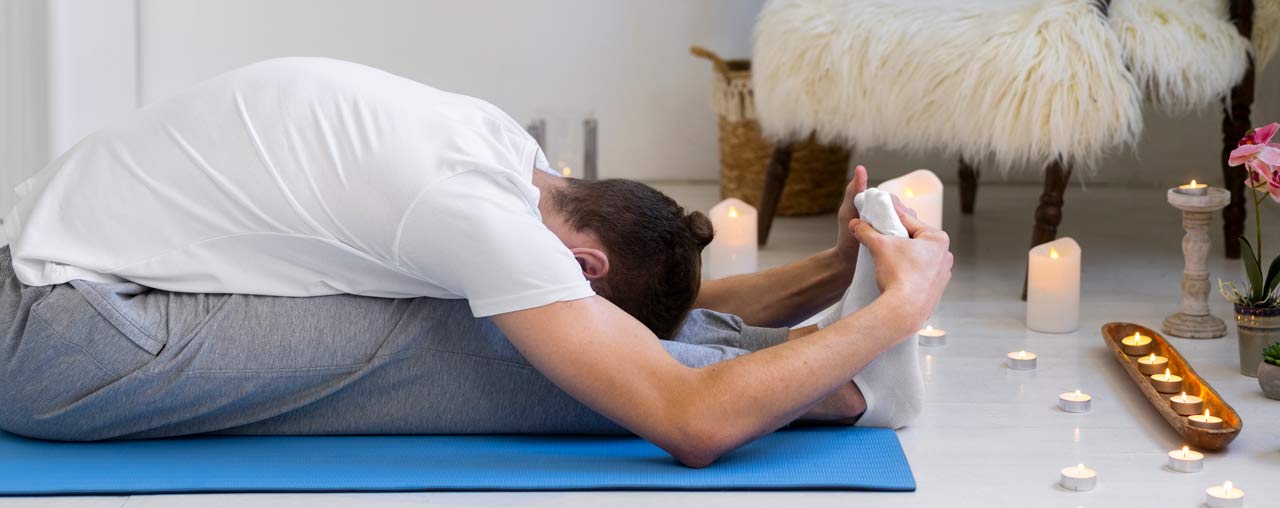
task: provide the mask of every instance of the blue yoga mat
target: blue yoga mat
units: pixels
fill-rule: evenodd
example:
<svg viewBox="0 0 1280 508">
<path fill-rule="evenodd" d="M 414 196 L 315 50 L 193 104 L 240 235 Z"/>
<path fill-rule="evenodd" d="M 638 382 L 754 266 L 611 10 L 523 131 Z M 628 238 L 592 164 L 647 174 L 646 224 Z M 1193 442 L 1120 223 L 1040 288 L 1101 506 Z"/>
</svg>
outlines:
<svg viewBox="0 0 1280 508">
<path fill-rule="evenodd" d="M 240 437 L 206 436 L 176 439 L 87 443 L 68 443 L 31 440 L 0 432 L 0 495 L 177 493 L 182 492 L 242 492 L 548 490 L 856 490 L 915 491 L 914 478 L 894 431 L 874 428 L 812 428 L 778 432 L 736 450 L 706 469 L 683 468 L 661 449 L 635 437 L 531 436 L 352 436 L 330 437 Z"/>
</svg>

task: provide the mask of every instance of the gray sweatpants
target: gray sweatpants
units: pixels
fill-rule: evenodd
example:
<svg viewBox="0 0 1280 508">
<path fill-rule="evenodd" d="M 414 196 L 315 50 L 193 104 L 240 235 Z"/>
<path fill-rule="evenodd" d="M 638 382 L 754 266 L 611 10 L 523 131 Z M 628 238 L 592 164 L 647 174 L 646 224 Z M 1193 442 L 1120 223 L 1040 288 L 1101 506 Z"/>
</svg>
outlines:
<svg viewBox="0 0 1280 508">
<path fill-rule="evenodd" d="M 387 299 L 343 295 L 307 298 L 171 293 L 129 283 L 107 284 L 81 282 L 34 288 L 21 284 L 12 272 L 8 247 L 0 248 L 0 429 L 31 437 L 66 440 L 161 437 L 205 433 L 297 435 L 301 434 L 468 433 L 621 433 L 626 431 L 563 393 L 528 363 L 489 320 L 472 318 L 465 300 Z M 674 358 L 691 367 L 705 366 L 785 341 L 787 330 L 748 327 L 735 316 L 696 310 L 674 341 L 662 341 Z"/>
</svg>

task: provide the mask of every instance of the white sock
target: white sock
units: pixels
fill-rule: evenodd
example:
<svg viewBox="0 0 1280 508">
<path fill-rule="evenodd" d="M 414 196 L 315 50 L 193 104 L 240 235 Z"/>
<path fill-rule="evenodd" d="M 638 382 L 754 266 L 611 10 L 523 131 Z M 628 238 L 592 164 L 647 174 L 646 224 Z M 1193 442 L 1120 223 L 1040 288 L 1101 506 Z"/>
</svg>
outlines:
<svg viewBox="0 0 1280 508">
<path fill-rule="evenodd" d="M 918 342 L 909 338 L 885 351 L 859 372 L 853 379 L 866 400 L 867 408 L 856 424 L 861 426 L 901 428 L 915 418 L 922 409 L 924 397 L 924 383 L 918 360 Z M 864 307 L 881 295 L 876 282 L 874 261 L 866 249 L 860 249 L 853 281 L 841 301 L 818 322 L 819 328 L 823 328 Z M 895 210 L 889 193 L 872 188 L 856 196 L 854 202 L 861 218 L 882 234 L 903 237 L 909 236 Z"/>
</svg>

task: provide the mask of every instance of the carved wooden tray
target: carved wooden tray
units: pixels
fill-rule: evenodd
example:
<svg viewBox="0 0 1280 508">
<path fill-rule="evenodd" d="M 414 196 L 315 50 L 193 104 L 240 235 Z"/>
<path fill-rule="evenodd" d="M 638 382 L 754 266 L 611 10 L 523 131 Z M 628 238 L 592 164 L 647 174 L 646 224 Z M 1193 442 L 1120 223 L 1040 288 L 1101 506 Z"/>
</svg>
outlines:
<svg viewBox="0 0 1280 508">
<path fill-rule="evenodd" d="M 1239 415 L 1191 366 L 1157 331 L 1135 324 L 1122 322 L 1106 323 L 1102 328 L 1103 339 L 1125 371 L 1156 410 L 1189 445 L 1204 450 L 1218 450 L 1227 446 L 1239 433 L 1243 424 Z M 1199 396 L 1204 399 L 1204 407 L 1210 410 L 1212 415 L 1223 419 L 1223 427 L 1219 429 L 1203 429 L 1190 426 L 1189 417 L 1178 415 L 1172 408 L 1169 401 L 1170 395 L 1158 393 L 1148 380 L 1148 376 L 1140 372 L 1135 357 L 1128 356 L 1121 348 L 1121 341 L 1124 337 L 1133 335 L 1135 331 L 1152 338 L 1153 351 L 1156 355 L 1168 358 L 1168 368 L 1183 378 L 1183 390 L 1189 395 Z"/>
</svg>

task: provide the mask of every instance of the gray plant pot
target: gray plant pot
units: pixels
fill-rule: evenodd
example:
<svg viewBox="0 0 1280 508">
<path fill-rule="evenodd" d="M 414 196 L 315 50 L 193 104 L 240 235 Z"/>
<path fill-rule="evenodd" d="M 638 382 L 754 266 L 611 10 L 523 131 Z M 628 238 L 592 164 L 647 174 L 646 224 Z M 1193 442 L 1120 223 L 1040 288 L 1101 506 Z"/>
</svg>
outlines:
<svg viewBox="0 0 1280 508">
<path fill-rule="evenodd" d="M 1259 308 L 1242 306 L 1235 305 L 1237 331 L 1239 343 L 1239 356 L 1241 373 L 1247 376 L 1256 377 L 1258 364 L 1262 358 L 1262 350 L 1269 345 L 1276 342 L 1280 342 L 1280 307 Z"/>
<path fill-rule="evenodd" d="M 1258 381 L 1262 391 L 1266 397 L 1276 400 L 1280 400 L 1280 366 L 1273 365 L 1262 361 L 1258 367 Z"/>
</svg>

